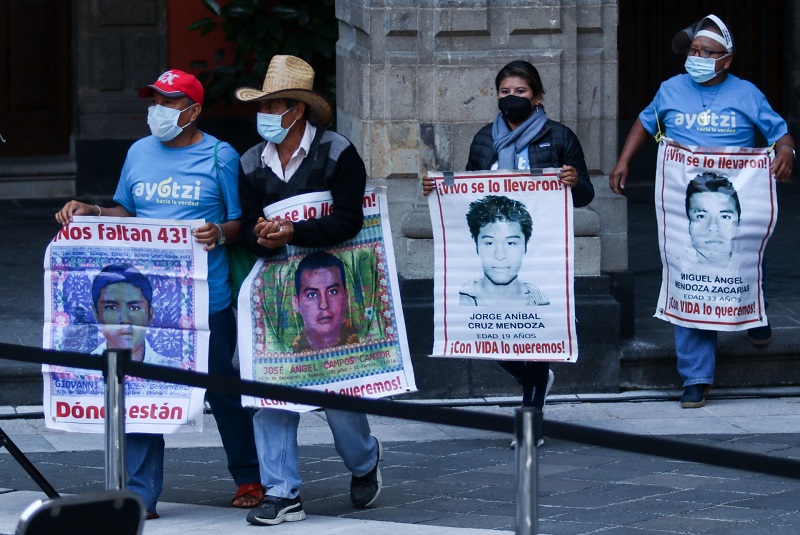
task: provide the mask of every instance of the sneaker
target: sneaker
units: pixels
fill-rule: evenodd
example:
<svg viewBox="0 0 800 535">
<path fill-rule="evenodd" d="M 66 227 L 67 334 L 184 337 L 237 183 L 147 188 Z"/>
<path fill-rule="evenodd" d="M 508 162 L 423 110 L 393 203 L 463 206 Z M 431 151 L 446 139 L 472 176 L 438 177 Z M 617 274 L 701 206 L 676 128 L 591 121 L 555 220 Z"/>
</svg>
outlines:
<svg viewBox="0 0 800 535">
<path fill-rule="evenodd" d="M 544 445 L 544 440 L 543 438 L 539 438 L 536 443 L 536 447 L 540 447 Z M 512 440 L 510 445 L 510 449 L 515 449 L 517 444 L 517 440 Z"/>
<path fill-rule="evenodd" d="M 747 337 L 752 344 L 756 346 L 765 346 L 769 344 L 771 340 L 772 333 L 770 325 L 766 325 L 750 329 L 747 332 Z"/>
<path fill-rule="evenodd" d="M 696 384 L 692 385 L 686 386 L 680 400 L 682 408 L 699 408 L 705 406 L 705 395 L 710 389 L 710 385 L 704 384 Z"/>
<path fill-rule="evenodd" d="M 374 436 L 378 446 L 378 456 L 376 464 L 374 468 L 364 476 L 352 476 L 350 488 L 350 498 L 354 506 L 361 508 L 365 508 L 374 503 L 380 493 L 382 486 L 382 479 L 379 467 L 379 463 L 382 458 L 382 443 Z"/>
<path fill-rule="evenodd" d="M 299 496 L 295 498 L 283 498 L 272 496 L 265 496 L 259 506 L 250 510 L 246 518 L 247 522 L 256 525 L 274 525 L 286 522 L 300 521 L 305 519 L 306 515 L 303 509 L 301 500 Z"/>
</svg>

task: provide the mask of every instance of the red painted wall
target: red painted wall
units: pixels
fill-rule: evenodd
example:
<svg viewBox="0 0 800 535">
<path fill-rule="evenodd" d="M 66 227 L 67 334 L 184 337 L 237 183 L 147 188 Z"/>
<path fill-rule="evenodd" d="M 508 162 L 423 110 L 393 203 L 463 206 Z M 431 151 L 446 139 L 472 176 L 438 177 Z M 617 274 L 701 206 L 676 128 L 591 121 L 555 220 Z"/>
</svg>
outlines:
<svg viewBox="0 0 800 535">
<path fill-rule="evenodd" d="M 202 70 L 189 68 L 193 61 L 203 60 L 207 61 L 209 66 L 213 66 L 215 52 L 219 49 L 224 49 L 225 59 L 232 58 L 234 49 L 233 44 L 225 41 L 225 34 L 219 27 L 204 37 L 199 31 L 189 31 L 189 26 L 196 20 L 203 18 L 212 18 L 222 23 L 222 18 L 216 17 L 202 5 L 201 0 L 167 0 L 167 18 L 168 62 L 170 68 L 177 68 L 196 75 Z M 229 108 L 222 104 L 217 105 L 210 109 L 205 110 L 204 114 L 211 117 L 230 116 L 240 117 L 253 115 L 255 111 L 252 105 L 237 102 Z M 220 4 L 226 4 L 221 0 Z"/>
</svg>

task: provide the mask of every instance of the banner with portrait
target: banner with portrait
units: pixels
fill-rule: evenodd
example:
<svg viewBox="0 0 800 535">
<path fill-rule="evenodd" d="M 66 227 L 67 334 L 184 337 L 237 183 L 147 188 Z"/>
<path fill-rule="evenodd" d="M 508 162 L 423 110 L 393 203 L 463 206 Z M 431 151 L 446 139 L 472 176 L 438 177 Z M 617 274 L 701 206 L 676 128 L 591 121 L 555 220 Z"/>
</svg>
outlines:
<svg viewBox="0 0 800 535">
<path fill-rule="evenodd" d="M 208 313 L 207 252 L 192 237 L 192 229 L 202 225 L 203 221 L 180 221 L 139 218 L 85 217 L 75 216 L 74 221 L 60 230 L 47 248 L 44 261 L 44 317 L 43 346 L 49 349 L 79 352 L 101 356 L 106 349 L 130 349 L 134 361 L 207 373 L 209 328 Z M 130 377 L 125 379 L 126 428 L 128 432 L 163 433 L 200 432 L 203 426 L 203 389 Z M 44 364 L 44 420 L 49 428 L 85 432 L 104 433 L 104 384 L 101 372 Z"/>
<path fill-rule="evenodd" d="M 287 245 L 277 256 L 259 260 L 241 287 L 238 304 L 239 352 L 241 376 L 245 379 L 358 397 L 379 398 L 416 391 L 400 298 L 385 194 L 368 187 L 363 200 L 364 222 L 362 229 L 356 237 L 333 247 L 318 250 Z M 294 221 L 321 217 L 331 213 L 332 199 L 329 192 L 299 195 L 264 208 L 265 218 L 278 216 Z M 243 395 L 244 406 L 281 408 L 301 412 L 315 407 Z"/>
<path fill-rule="evenodd" d="M 505 171 L 448 173 L 429 173 L 436 186 L 428 198 L 435 247 L 434 292 L 434 344 L 431 357 L 445 357 L 575 362 L 579 353 L 575 331 L 573 211 L 571 193 L 559 180 L 560 169 L 541 169 L 530 173 Z"/>
<path fill-rule="evenodd" d="M 655 317 L 677 325 L 708 330 L 727 331 L 745 330 L 767 324 L 762 286 L 762 261 L 767 242 L 773 231 L 777 218 L 777 201 L 775 183 L 770 174 L 771 157 L 767 149 L 728 147 L 706 148 L 680 145 L 666 138 L 660 143 L 656 177 L 655 202 L 659 233 L 659 244 L 662 261 L 662 282 Z"/>
</svg>

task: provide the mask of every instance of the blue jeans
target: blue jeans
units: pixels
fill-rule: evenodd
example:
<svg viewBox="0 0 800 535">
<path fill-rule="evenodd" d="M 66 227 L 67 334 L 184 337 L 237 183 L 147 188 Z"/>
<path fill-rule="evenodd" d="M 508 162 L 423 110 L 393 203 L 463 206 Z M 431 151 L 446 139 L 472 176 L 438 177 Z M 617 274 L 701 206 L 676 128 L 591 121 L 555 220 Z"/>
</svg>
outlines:
<svg viewBox="0 0 800 535">
<path fill-rule="evenodd" d="M 217 424 L 227 459 L 229 471 L 236 485 L 260 482 L 260 478 L 253 424 L 254 410 L 242 407 L 241 397 L 208 390 L 206 396 Z M 240 378 L 239 372 L 233 367 L 232 358 L 236 344 L 236 319 L 231 307 L 223 311 L 209 316 L 210 335 L 208 375 L 229 377 L 236 379 Z"/>
<path fill-rule="evenodd" d="M 156 513 L 157 501 L 163 487 L 164 450 L 165 444 L 163 434 L 127 433 L 125 447 L 125 461 L 128 478 L 126 487 L 143 498 L 147 513 Z"/>
<path fill-rule="evenodd" d="M 688 328 L 676 325 L 674 329 L 678 371 L 683 379 L 683 387 L 698 384 L 713 384 L 715 368 L 715 355 L 717 340 L 717 331 Z"/>
<path fill-rule="evenodd" d="M 237 485 L 258 482 L 260 478 L 253 426 L 253 411 L 242 407 L 240 397 L 208 391 L 206 396 L 212 409 L 226 453 L 229 471 Z M 155 513 L 157 501 L 163 487 L 164 441 L 163 434 L 127 434 L 126 445 L 126 467 L 128 475 L 127 487 L 143 497 L 148 512 Z M 210 334 L 209 345 L 209 374 L 239 378 L 239 374 L 233 366 L 232 359 L 236 342 L 236 323 L 233 311 L 230 307 L 224 311 L 209 315 Z"/>
<path fill-rule="evenodd" d="M 261 481 L 270 496 L 289 498 L 296 498 L 299 494 L 302 481 L 298 468 L 297 430 L 300 416 L 297 412 L 272 409 L 260 409 L 256 414 L 254 421 L 261 473 Z M 328 423 L 333 435 L 335 447 L 348 470 L 354 475 L 359 477 L 365 475 L 375 467 L 378 461 L 378 442 L 371 436 L 369 424 L 365 414 L 326 409 L 325 411 Z"/>
</svg>

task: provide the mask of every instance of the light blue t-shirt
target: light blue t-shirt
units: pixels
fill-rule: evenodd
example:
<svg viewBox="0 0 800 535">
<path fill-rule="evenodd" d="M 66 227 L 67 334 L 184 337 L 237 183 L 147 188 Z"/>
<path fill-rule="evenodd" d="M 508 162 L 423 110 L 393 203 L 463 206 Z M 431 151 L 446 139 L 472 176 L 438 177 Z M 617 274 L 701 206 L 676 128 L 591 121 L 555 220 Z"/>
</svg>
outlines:
<svg viewBox="0 0 800 535">
<path fill-rule="evenodd" d="M 786 123 L 772 108 L 763 93 L 753 84 L 730 74 L 722 83 L 712 86 L 706 86 L 695 83 L 688 74 L 681 74 L 671 78 L 662 83 L 653 101 L 640 113 L 639 118 L 643 126 L 653 136 L 658 130 L 656 119 L 657 112 L 661 130 L 678 143 L 707 147 L 733 146 L 738 147 L 754 147 L 757 128 L 770 145 L 789 132 Z M 699 115 L 707 109 L 711 112 L 707 120 Z"/>
<path fill-rule="evenodd" d="M 208 222 L 220 223 L 241 217 L 241 208 L 238 196 L 238 170 L 239 156 L 230 144 L 221 141 L 217 147 L 217 156 L 219 167 L 219 179 L 216 174 L 214 152 L 218 139 L 204 132 L 203 140 L 195 145 L 179 148 L 169 148 L 152 136 L 136 141 L 129 150 L 113 200 L 138 217 L 165 219 L 203 219 Z M 215 247 L 208 255 L 209 312 L 213 313 L 221 311 L 230 306 L 231 294 L 229 271 L 224 247 Z"/>
</svg>

